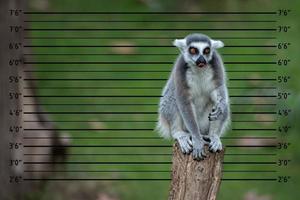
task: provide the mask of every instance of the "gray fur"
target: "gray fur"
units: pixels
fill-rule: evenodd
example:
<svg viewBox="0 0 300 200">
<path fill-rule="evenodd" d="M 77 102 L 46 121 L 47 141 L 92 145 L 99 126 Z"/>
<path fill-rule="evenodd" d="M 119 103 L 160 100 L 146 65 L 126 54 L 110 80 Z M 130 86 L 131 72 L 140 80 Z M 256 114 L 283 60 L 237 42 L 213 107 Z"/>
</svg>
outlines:
<svg viewBox="0 0 300 200">
<path fill-rule="evenodd" d="M 186 37 L 186 44 L 189 45 L 193 42 L 207 42 L 210 46 L 211 44 L 211 39 L 207 36 L 202 34 L 196 33 L 198 34 L 190 34 L 187 36 Z"/>
<path fill-rule="evenodd" d="M 222 41 L 215 41 L 204 35 L 200 34 L 190 34 L 185 39 L 173 42 L 181 51 L 181 55 L 179 55 L 175 63 L 169 79 L 163 91 L 159 107 L 159 116 L 157 128 L 161 135 L 166 138 L 172 137 L 177 140 L 183 153 L 192 153 L 195 159 L 202 159 L 205 155 L 203 149 L 206 140 L 209 140 L 209 144 L 210 150 L 214 152 L 222 149 L 222 144 L 219 137 L 225 132 L 226 128 L 230 121 L 230 114 L 228 94 L 226 84 L 226 77 L 222 59 L 214 47 L 218 48 L 222 47 Z M 194 62 L 194 58 L 188 52 L 189 45 L 198 45 L 200 48 L 209 46 L 212 52 L 208 55 L 204 55 L 200 52 L 198 56 L 204 56 L 207 61 L 207 66 L 199 68 Z"/>
</svg>

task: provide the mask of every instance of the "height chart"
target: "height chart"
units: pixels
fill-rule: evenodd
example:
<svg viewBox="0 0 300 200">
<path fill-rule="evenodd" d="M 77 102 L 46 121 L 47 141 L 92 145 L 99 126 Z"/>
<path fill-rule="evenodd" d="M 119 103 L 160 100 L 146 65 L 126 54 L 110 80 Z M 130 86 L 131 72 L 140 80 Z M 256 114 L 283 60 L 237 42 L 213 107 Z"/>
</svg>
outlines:
<svg viewBox="0 0 300 200">
<path fill-rule="evenodd" d="M 173 44 L 174 39 L 182 39 L 190 33 L 202 33 L 216 40 L 221 40 L 225 46 L 218 50 L 224 62 L 227 79 L 231 111 L 231 124 L 227 132 L 221 138 L 225 151 L 220 188 L 216 199 L 269 200 L 296 199 L 299 195 L 299 138 L 299 126 L 296 122 L 300 112 L 299 107 L 298 52 L 299 36 L 299 2 L 258 0 L 252 1 L 161 1 L 157 0 L 141 1 L 92 1 L 46 0 L 14 1 L 3 0 L 1 4 L 1 145 L 1 199 L 93 199 L 98 200 L 167 199 L 170 188 L 173 140 L 162 139 L 155 128 L 158 118 L 159 100 L 175 61 L 180 52 Z"/>
</svg>

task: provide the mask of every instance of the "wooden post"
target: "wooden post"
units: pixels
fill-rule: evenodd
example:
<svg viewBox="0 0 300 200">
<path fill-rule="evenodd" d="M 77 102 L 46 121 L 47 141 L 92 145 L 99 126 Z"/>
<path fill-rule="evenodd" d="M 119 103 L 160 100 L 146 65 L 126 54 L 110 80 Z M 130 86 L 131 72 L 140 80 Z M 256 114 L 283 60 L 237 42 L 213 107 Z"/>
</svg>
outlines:
<svg viewBox="0 0 300 200">
<path fill-rule="evenodd" d="M 170 191 L 169 196 L 169 200 L 215 200 L 220 186 L 222 174 L 222 165 L 224 157 L 224 150 L 218 153 L 212 153 L 208 152 L 208 148 L 206 146 L 205 148 L 207 155 L 205 159 L 201 161 L 194 161 L 191 155 L 183 155 L 177 143 L 175 143 L 173 149 L 172 179 Z"/>
</svg>

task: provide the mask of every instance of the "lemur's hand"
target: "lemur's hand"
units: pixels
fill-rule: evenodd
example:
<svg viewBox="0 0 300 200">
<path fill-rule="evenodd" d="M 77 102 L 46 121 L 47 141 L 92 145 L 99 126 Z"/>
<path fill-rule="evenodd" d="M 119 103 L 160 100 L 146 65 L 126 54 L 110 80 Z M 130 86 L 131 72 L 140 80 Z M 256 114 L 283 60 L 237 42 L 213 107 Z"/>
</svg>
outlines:
<svg viewBox="0 0 300 200">
<path fill-rule="evenodd" d="M 214 152 L 218 152 L 222 150 L 222 144 L 219 136 L 217 135 L 205 135 L 207 136 L 203 136 L 203 139 L 208 142 L 209 147 L 209 151 Z"/>
<path fill-rule="evenodd" d="M 183 135 L 177 138 L 177 140 L 181 149 L 182 153 L 185 154 L 189 154 L 192 150 L 192 142 L 190 137 L 187 133 L 186 135 Z"/>
<path fill-rule="evenodd" d="M 215 121 L 221 119 L 222 116 L 226 108 L 225 104 L 221 103 L 216 104 L 215 106 L 213 106 L 212 111 L 213 112 L 209 113 L 209 117 L 208 115 L 209 121 Z"/>
<path fill-rule="evenodd" d="M 199 138 L 195 136 L 192 136 L 192 144 L 193 148 L 192 153 L 194 159 L 197 160 L 201 160 L 205 158 L 206 156 L 205 152 L 204 151 L 204 145 L 205 143 L 201 136 L 200 138 L 199 136 Z"/>
</svg>

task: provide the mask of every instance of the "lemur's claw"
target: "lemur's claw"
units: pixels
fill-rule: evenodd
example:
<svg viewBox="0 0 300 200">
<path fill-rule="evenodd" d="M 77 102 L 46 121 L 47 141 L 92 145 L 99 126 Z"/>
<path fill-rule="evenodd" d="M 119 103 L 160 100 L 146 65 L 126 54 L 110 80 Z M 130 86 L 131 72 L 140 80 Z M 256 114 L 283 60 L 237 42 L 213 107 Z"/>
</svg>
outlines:
<svg viewBox="0 0 300 200">
<path fill-rule="evenodd" d="M 179 137 L 177 140 L 181 149 L 182 153 L 185 154 L 189 154 L 192 150 L 192 143 L 190 137 L 188 135 L 184 136 L 186 135 Z"/>
<path fill-rule="evenodd" d="M 217 136 L 213 136 L 209 139 L 211 139 L 211 142 L 209 144 L 209 150 L 214 153 L 222 150 L 222 144 L 220 138 Z"/>
</svg>

